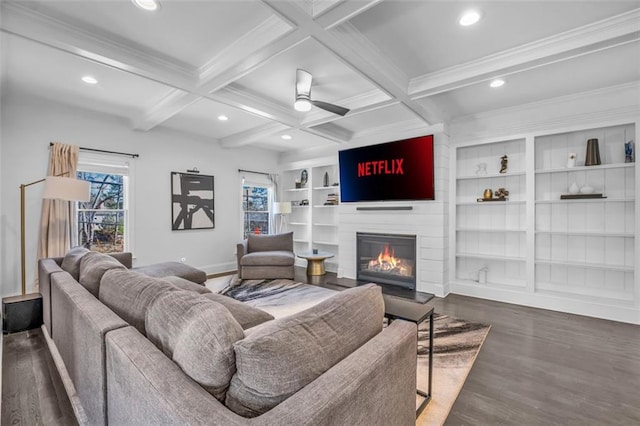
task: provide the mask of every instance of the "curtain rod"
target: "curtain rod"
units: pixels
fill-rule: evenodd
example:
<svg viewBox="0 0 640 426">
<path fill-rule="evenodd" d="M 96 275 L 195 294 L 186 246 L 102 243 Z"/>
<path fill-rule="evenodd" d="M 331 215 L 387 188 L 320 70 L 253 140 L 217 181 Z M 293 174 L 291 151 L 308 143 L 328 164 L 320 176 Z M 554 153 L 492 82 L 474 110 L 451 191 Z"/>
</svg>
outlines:
<svg viewBox="0 0 640 426">
<path fill-rule="evenodd" d="M 139 154 L 135 154 L 120 152 L 104 150 L 96 149 L 91 148 L 79 147 L 80 150 L 87 151 L 97 152 L 111 154 L 121 155 L 125 156 L 129 156 L 133 158 L 135 158 L 139 157 Z M 54 143 L 50 141 L 50 147 L 54 145 Z"/>
<path fill-rule="evenodd" d="M 269 176 L 270 176 L 270 173 L 262 172 L 255 171 L 242 169 L 238 169 L 238 172 L 242 172 L 258 174 Z"/>
</svg>

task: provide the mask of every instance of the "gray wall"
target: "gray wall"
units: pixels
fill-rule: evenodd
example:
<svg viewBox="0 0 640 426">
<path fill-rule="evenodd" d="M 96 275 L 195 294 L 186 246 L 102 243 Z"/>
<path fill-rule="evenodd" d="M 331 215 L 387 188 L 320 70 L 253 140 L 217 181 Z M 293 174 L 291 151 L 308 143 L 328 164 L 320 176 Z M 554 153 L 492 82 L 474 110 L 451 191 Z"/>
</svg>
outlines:
<svg viewBox="0 0 640 426">
<path fill-rule="evenodd" d="M 40 179 L 46 175 L 49 155 L 49 141 L 55 141 L 93 148 L 137 153 L 141 156 L 135 160 L 135 180 L 133 184 L 133 246 L 136 266 L 167 260 L 179 261 L 184 256 L 187 263 L 202 268 L 209 272 L 235 269 L 235 244 L 241 235 L 240 192 L 241 177 L 238 168 L 271 172 L 277 170 L 277 153 L 254 148 L 222 149 L 215 140 L 178 132 L 160 127 L 147 132 L 132 131 L 127 122 L 112 116 L 69 107 L 40 98 L 10 93 L 5 91 L 2 96 L 0 162 L 0 271 L 0 296 L 19 294 L 20 288 L 20 248 L 19 185 Z M 215 214 L 216 228 L 211 230 L 171 231 L 170 171 L 185 171 L 197 166 L 201 173 L 215 175 Z M 27 242 L 27 289 L 31 288 L 35 273 L 38 228 L 41 206 L 42 184 L 27 188 L 26 206 Z"/>
</svg>

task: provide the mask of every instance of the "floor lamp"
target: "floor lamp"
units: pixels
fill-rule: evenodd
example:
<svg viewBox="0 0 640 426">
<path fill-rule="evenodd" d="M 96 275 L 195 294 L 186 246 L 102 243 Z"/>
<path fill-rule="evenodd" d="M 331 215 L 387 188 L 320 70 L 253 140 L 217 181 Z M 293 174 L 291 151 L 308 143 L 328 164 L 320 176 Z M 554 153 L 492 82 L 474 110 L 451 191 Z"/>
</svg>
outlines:
<svg viewBox="0 0 640 426">
<path fill-rule="evenodd" d="M 20 185 L 20 208 L 21 230 L 21 295 L 2 298 L 3 333 L 9 333 L 18 332 L 40 327 L 43 321 L 43 312 L 42 297 L 40 293 L 26 294 L 26 287 L 25 224 L 25 188 L 45 181 L 45 186 L 42 199 L 56 199 L 66 201 L 90 201 L 90 185 L 88 181 L 79 180 L 74 178 L 64 177 L 68 172 L 55 176 L 51 176 L 29 183 Z"/>
<path fill-rule="evenodd" d="M 280 215 L 277 230 L 278 234 L 286 231 L 286 215 L 291 213 L 291 202 L 275 202 L 273 210 L 274 215 Z"/>
<path fill-rule="evenodd" d="M 26 295 L 26 266 L 25 243 L 25 189 L 30 186 L 43 182 L 45 182 L 43 195 L 43 199 L 54 199 L 66 201 L 80 201 L 85 202 L 90 200 L 90 182 L 68 177 L 64 177 L 68 172 L 55 176 L 51 176 L 29 183 L 20 185 L 20 198 L 21 240 L 21 287 L 22 295 Z"/>
</svg>

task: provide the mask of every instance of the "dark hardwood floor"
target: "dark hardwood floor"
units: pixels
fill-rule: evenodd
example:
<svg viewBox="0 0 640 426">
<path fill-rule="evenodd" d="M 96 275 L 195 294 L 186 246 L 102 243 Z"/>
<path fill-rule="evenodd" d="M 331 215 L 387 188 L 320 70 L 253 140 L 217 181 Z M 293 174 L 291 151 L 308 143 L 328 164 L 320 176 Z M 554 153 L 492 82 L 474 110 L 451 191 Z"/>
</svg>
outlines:
<svg viewBox="0 0 640 426">
<path fill-rule="evenodd" d="M 57 371 L 43 335 L 40 329 L 32 330 L 3 336 L 2 383 L 2 411 L 0 417 L 2 425 L 77 425 L 74 414 L 60 377 Z"/>
<path fill-rule="evenodd" d="M 469 320 L 490 324 L 492 328 L 456 402 L 445 425 L 640 425 L 640 326 L 633 325 L 454 295 L 445 298 L 431 300 L 436 312 Z M 72 411 L 41 332 L 37 330 L 4 336 L 2 388 L 2 425 L 63 425 L 74 424 Z M 332 287 L 337 283 L 335 274 L 312 279 L 314 284 Z M 302 269 L 295 279 L 307 280 Z"/>
</svg>

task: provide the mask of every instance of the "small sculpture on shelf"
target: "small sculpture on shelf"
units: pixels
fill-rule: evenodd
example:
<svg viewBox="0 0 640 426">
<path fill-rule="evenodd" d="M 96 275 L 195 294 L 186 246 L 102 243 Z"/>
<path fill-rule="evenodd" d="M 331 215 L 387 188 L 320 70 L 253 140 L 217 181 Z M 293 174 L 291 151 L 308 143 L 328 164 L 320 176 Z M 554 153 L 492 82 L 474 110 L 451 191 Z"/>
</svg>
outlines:
<svg viewBox="0 0 640 426">
<path fill-rule="evenodd" d="M 635 162 L 634 147 L 634 141 L 630 141 L 624 144 L 625 148 L 625 163 L 630 163 Z"/>
<path fill-rule="evenodd" d="M 487 175 L 487 163 L 483 163 L 485 162 L 476 164 L 477 169 L 475 173 L 477 176 L 486 175 Z"/>
<path fill-rule="evenodd" d="M 508 162 L 508 157 L 506 154 L 501 157 L 501 167 L 499 173 L 503 174 L 507 172 Z"/>
<path fill-rule="evenodd" d="M 504 188 L 499 188 L 495 191 L 494 196 L 500 199 L 505 199 L 508 197 L 509 193 L 509 191 Z"/>
<path fill-rule="evenodd" d="M 488 200 L 493 198 L 493 191 L 490 189 L 488 188 L 484 190 L 483 197 L 484 200 Z"/>
<path fill-rule="evenodd" d="M 323 181 L 323 185 L 324 187 L 328 187 L 329 185 L 329 177 L 328 172 L 325 172 L 324 174 Z"/>
<path fill-rule="evenodd" d="M 572 153 L 569 153 L 566 167 L 569 168 L 574 168 L 576 165 L 576 153 Z"/>
</svg>

